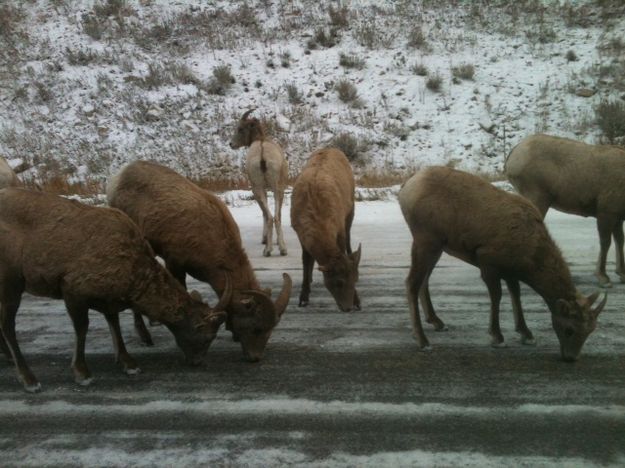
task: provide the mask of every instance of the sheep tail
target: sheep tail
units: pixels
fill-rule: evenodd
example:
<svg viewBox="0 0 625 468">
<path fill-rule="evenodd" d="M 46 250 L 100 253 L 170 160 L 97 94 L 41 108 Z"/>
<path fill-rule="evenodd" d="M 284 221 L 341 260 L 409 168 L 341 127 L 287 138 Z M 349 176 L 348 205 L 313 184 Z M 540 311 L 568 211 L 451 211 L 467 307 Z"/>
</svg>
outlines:
<svg viewBox="0 0 625 468">
<path fill-rule="evenodd" d="M 261 140 L 261 144 L 260 163 L 260 168 L 263 173 L 266 173 L 267 171 L 267 163 L 265 159 L 264 158 L 264 146 L 262 141 Z"/>
</svg>

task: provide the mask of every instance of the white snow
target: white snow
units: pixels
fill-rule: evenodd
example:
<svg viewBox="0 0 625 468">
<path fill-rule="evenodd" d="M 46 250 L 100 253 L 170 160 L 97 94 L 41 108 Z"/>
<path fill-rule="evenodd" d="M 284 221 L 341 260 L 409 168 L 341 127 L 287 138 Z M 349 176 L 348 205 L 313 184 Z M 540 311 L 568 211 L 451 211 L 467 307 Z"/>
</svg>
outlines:
<svg viewBox="0 0 625 468">
<path fill-rule="evenodd" d="M 258 38 L 242 27 L 217 27 L 211 36 L 183 36 L 175 38 L 187 48 L 172 47 L 173 38 L 148 40 L 147 48 L 141 46 L 130 32 L 115 37 L 116 22 L 108 18 L 101 41 L 92 39 L 83 32 L 82 15 L 92 11 L 92 0 L 73 0 L 56 9 L 51 3 L 40 0 L 23 9 L 30 42 L 23 44 L 12 72 L 0 75 L 4 84 L 0 108 L 0 153 L 9 159 L 26 158 L 36 167 L 22 176 L 35 177 L 49 166 L 48 158 L 60 164 L 60 170 L 81 179 L 89 177 L 100 181 L 130 159 L 156 159 L 190 176 L 220 179 L 239 176 L 243 152 L 231 150 L 227 144 L 236 119 L 245 108 L 258 107 L 256 114 L 274 122 L 291 161 L 291 172 L 294 176 L 312 150 L 327 144 L 333 136 L 347 131 L 368 145 L 356 164 L 358 173 L 406 174 L 423 165 L 446 164 L 493 175 L 501 171 L 505 155 L 523 136 L 540 131 L 596 142 L 600 134 L 593 122 L 593 108 L 599 101 L 619 94 L 596 75 L 597 65 L 611 60 L 599 46 L 624 31 L 625 17 L 583 27 L 567 24 L 553 1 L 542 18 L 522 10 L 516 18 L 486 4 L 456 3 L 425 7 L 417 2 L 349 2 L 349 27 L 340 31 L 340 41 L 335 47 L 306 50 L 306 42 L 320 28 L 328 28 L 327 3 L 299 0 L 288 2 L 247 1 L 255 13 L 261 31 Z M 241 2 L 182 0 L 175 2 L 128 2 L 132 14 L 124 17 L 129 32 L 139 24 L 148 28 L 173 21 L 182 13 L 226 15 L 239 11 Z M 223 95 L 208 94 L 195 84 L 174 83 L 147 90 L 136 85 L 136 80 L 146 76 L 149 64 L 165 65 L 171 63 L 187 66 L 206 84 L 216 66 L 229 66 L 236 83 Z M 356 85 L 362 106 L 356 108 L 339 101 L 333 84 L 346 78 Z M 442 77 L 442 93 L 427 90 L 426 79 L 410 70 L 418 62 Z M 68 50 L 93 52 L 101 55 L 86 66 L 68 64 Z M 428 47 L 419 49 L 406 46 L 409 32 L 419 24 L 423 30 Z M 361 71 L 339 66 L 340 53 L 354 54 L 367 64 Z M 367 27 L 376 27 L 381 42 L 370 48 L 363 45 L 358 32 Z M 463 64 L 474 65 L 474 79 L 452 81 L 452 67 Z M 285 85 L 293 84 L 303 95 L 302 104 L 289 104 Z M 577 97 L 572 91 L 582 86 L 601 91 L 589 98 Z M 555 32 L 555 41 L 542 43 L 536 39 L 541 28 Z M 38 85 L 51 92 L 49 100 L 38 99 Z M 14 99 L 12 94 L 24 87 L 29 97 Z M 566 50 L 574 50 L 579 60 L 566 61 Z M 282 55 L 290 53 L 288 68 L 281 65 Z M 223 41 L 224 48 L 210 48 L 211 41 Z M 90 168 L 89 174 L 75 172 L 83 164 Z M 139 38 L 148 35 L 148 30 L 136 34 Z M 219 163 L 224 153 L 228 164 Z"/>
</svg>

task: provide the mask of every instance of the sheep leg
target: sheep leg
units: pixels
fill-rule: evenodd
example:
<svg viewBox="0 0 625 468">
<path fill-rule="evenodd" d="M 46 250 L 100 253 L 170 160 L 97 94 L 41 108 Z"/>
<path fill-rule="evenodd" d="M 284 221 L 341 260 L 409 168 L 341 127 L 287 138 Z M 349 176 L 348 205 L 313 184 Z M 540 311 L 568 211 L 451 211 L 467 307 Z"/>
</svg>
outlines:
<svg viewBox="0 0 625 468">
<path fill-rule="evenodd" d="M 345 241 L 347 254 L 351 254 L 352 253 L 351 242 L 351 227 L 353 222 L 354 214 L 354 207 L 352 207 L 352 208 L 346 219 L 345 228 Z"/>
<path fill-rule="evenodd" d="M 125 373 L 129 375 L 136 374 L 140 372 L 135 360 L 130 356 L 126 349 L 121 330 L 119 320 L 119 313 L 107 313 L 105 315 L 113 341 L 113 345 L 116 357 L 116 362 L 121 364 Z"/>
<path fill-rule="evenodd" d="M 264 189 L 253 189 L 253 193 L 256 200 L 260 207 L 263 214 L 263 242 L 265 245 L 263 255 L 267 257 L 270 256 L 273 248 L 272 242 L 273 226 L 273 218 L 268 206 L 267 195 Z"/>
<path fill-rule="evenodd" d="M 520 285 L 518 280 L 505 280 L 510 294 L 515 324 L 515 329 L 521 336 L 521 343 L 527 345 L 534 345 L 536 342 L 525 321 L 520 299 Z"/>
<path fill-rule="evenodd" d="M 413 330 L 413 334 L 420 350 L 430 350 L 429 343 L 423 331 L 419 310 L 418 298 L 419 292 L 441 255 L 442 251 L 442 247 L 438 241 L 425 237 L 414 235 L 411 254 L 411 268 L 408 276 L 406 282 L 407 295 Z"/>
<path fill-rule="evenodd" d="M 274 190 L 275 207 L 274 210 L 274 220 L 275 228 L 280 255 L 287 255 L 287 247 L 284 238 L 281 222 L 281 212 L 283 201 L 284 195 L 283 191 L 279 190 Z"/>
<path fill-rule="evenodd" d="M 0 349 L 7 358 L 8 360 L 12 361 L 12 355 L 10 349 L 7 344 L 5 339 L 4 338 L 0 332 Z"/>
<path fill-rule="evenodd" d="M 88 307 L 82 304 L 76 303 L 66 299 L 66 307 L 72 321 L 74 328 L 76 337 L 74 353 L 72 361 L 72 366 L 75 382 L 83 386 L 89 385 L 93 379 L 86 363 L 85 356 L 85 347 L 86 337 L 89 325 Z"/>
<path fill-rule="evenodd" d="M 299 307 L 306 307 L 309 302 L 309 297 L 311 286 L 313 269 L 314 263 L 314 259 L 311 254 L 302 248 L 303 279 L 302 284 L 299 301 Z"/>
<path fill-rule="evenodd" d="M 607 254 L 611 244 L 611 238 L 615 222 L 611 217 L 599 215 L 597 218 L 597 225 L 600 241 L 600 251 L 597 263 L 595 274 L 599 282 L 601 287 L 611 287 L 612 285 L 609 278 L 606 273 L 606 268 Z"/>
<path fill-rule="evenodd" d="M 435 331 L 447 331 L 448 327 L 444 323 L 436 314 L 432 303 L 430 294 L 429 289 L 429 282 L 430 274 L 425 279 L 419 291 L 419 297 L 422 308 L 423 307 L 426 319 L 426 323 L 427 322 L 434 325 Z"/>
<path fill-rule="evenodd" d="M 619 277 L 621 282 L 625 282 L 625 270 L 624 243 L 625 239 L 623 229 L 623 221 L 618 221 L 615 225 L 613 229 L 613 236 L 615 244 L 616 252 L 616 272 Z"/>
<path fill-rule="evenodd" d="M 487 268 L 481 268 L 481 276 L 488 289 L 491 302 L 490 320 L 489 331 L 491 338 L 491 345 L 494 347 L 504 347 L 504 339 L 500 327 L 499 319 L 500 303 L 502 295 L 501 280 L 499 275 L 491 269 Z"/>
<path fill-rule="evenodd" d="M 133 311 L 134 328 L 140 340 L 144 345 L 149 346 L 153 346 L 154 344 L 151 335 L 148 330 L 145 324 L 142 316 L 139 312 Z"/>
<path fill-rule="evenodd" d="M 19 295 L 15 294 L 7 294 L 6 285 L 0 310 L 0 326 L 3 338 L 11 354 L 17 370 L 18 377 L 27 392 L 37 392 L 41 390 L 41 385 L 28 366 L 22 354 L 16 339 L 15 326 L 15 317 L 21 301 L 21 291 L 19 291 Z"/>
</svg>

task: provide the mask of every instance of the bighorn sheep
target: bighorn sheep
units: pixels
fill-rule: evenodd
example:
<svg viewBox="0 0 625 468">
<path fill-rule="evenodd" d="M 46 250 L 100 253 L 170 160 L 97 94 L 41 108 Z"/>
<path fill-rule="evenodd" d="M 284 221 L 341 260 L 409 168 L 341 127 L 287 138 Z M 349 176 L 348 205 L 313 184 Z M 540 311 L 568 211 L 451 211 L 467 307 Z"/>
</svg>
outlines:
<svg viewBox="0 0 625 468">
<path fill-rule="evenodd" d="M 0 157 L 0 189 L 8 187 L 12 187 L 19 186 L 20 182 L 17 176 L 13 170 L 4 158 Z"/>
<path fill-rule="evenodd" d="M 577 358 L 588 335 L 595 329 L 597 316 L 604 306 L 606 298 L 593 310 L 591 306 L 597 297 L 598 292 L 587 298 L 578 293 L 572 281 L 570 273 L 560 251 L 550 236 L 536 208 L 528 201 L 520 196 L 503 191 L 475 176 L 445 167 L 430 167 L 418 172 L 405 183 L 398 194 L 402 212 L 413 236 L 411 269 L 406 284 L 414 334 L 420 348 L 428 348 L 428 340 L 423 332 L 419 314 L 418 295 L 425 310 L 426 320 L 442 330 L 445 324 L 436 316 L 429 297 L 428 279 L 443 251 L 479 268 L 491 298 L 490 332 L 494 346 L 504 344 L 499 324 L 499 305 L 501 297 L 501 279 L 505 280 L 511 293 L 516 329 L 522 336 L 524 342 L 532 342 L 533 338 L 524 320 L 520 300 L 519 281 L 528 284 L 544 299 L 551 313 L 553 327 L 559 340 L 562 358 L 570 362 Z"/>
<path fill-rule="evenodd" d="M 323 276 L 325 285 L 334 298 L 339 308 L 344 311 L 349 311 L 354 307 L 360 310 L 360 302 L 355 286 L 358 279 L 358 267 L 361 256 L 361 245 L 353 254 L 350 241 L 350 230 L 354 215 L 354 196 L 355 184 L 351 167 L 346 157 L 339 149 L 328 148 L 313 153 L 294 184 L 291 203 L 291 224 L 296 232 L 302 247 L 303 279 L 299 302 L 302 307 L 308 305 L 314 262 L 318 263 Z"/>
<path fill-rule="evenodd" d="M 587 217 L 596 217 L 600 241 L 600 251 L 595 274 L 603 287 L 611 287 L 610 280 L 606 273 L 606 259 L 613 235 L 616 248 L 616 272 L 622 282 L 625 282 L 625 263 L 623 251 L 624 242 L 623 223 L 625 216 L 625 151 L 615 146 L 603 145 L 591 145 L 568 139 L 539 134 L 524 138 L 510 153 L 505 165 L 506 175 L 517 191 L 535 204 L 544 217 L 551 206 L 558 210 Z"/>
<path fill-rule="evenodd" d="M 230 143 L 230 148 L 237 149 L 244 146 L 249 148 L 247 153 L 245 167 L 253 194 L 262 211 L 263 217 L 263 231 L 262 242 L 265 246 L 263 252 L 264 256 L 270 256 L 273 249 L 272 238 L 274 223 L 280 255 L 288 255 L 281 224 L 281 210 L 288 177 L 288 164 L 284 152 L 280 146 L 266 137 L 264 128 L 258 119 L 248 117 L 254 108 L 244 113 L 239 122 Z M 274 195 L 275 208 L 273 217 L 268 205 L 267 190 L 271 190 Z"/>
<path fill-rule="evenodd" d="M 191 296 L 180 285 L 155 259 L 152 250 L 135 224 L 119 210 L 91 207 L 50 194 L 15 188 L 0 189 L 0 324 L 1 330 L 0 347 L 6 355 L 14 360 L 19 377 L 27 391 L 39 391 L 40 385 L 23 358 L 15 335 L 15 319 L 23 292 L 64 300 L 75 329 L 76 341 L 72 366 L 75 380 L 84 386 L 91 382 L 91 375 L 85 362 L 84 347 L 89 322 L 88 311 L 93 308 L 104 314 L 112 334 L 117 359 L 128 373 L 136 373 L 138 369 L 135 362 L 126 351 L 119 327 L 119 311 L 129 307 L 163 323 L 170 329 L 189 362 L 196 364 L 206 352 L 225 316 L 225 312 L 219 312 L 230 299 L 231 287 L 214 310 Z"/>
<path fill-rule="evenodd" d="M 224 291 L 227 276 L 232 276 L 233 298 L 226 308 L 227 313 L 226 326 L 233 334 L 234 339 L 240 341 L 245 356 L 252 361 L 259 361 L 272 331 L 279 321 L 287 306 L 291 289 L 291 280 L 288 274 L 283 274 L 283 288 L 275 302 L 271 301 L 270 292 L 261 290 L 241 241 L 239 230 L 226 205 L 215 196 L 170 169 L 152 162 L 137 161 L 127 165 L 108 182 L 107 195 L 109 204 L 127 213 L 139 226 L 157 254 L 164 259 L 168 270 L 185 286 L 186 273 L 201 281 L 208 282 L 219 295 Z"/>
</svg>

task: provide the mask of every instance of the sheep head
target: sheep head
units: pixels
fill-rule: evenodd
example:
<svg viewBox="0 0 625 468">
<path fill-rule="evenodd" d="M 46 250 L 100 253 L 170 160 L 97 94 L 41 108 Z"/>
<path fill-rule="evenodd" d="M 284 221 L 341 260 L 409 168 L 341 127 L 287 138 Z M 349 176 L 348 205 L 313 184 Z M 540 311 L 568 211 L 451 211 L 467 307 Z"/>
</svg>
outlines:
<svg viewBox="0 0 625 468">
<path fill-rule="evenodd" d="M 264 350 L 273 330 L 280 320 L 288 304 L 292 287 L 292 282 L 290 276 L 284 272 L 283 277 L 283 287 L 275 302 L 271 301 L 271 291 L 251 290 L 236 291 L 230 304 L 226 327 L 232 332 L 234 341 L 240 341 L 245 357 L 252 362 L 258 361 L 262 358 Z"/>
<path fill-rule="evenodd" d="M 203 301 L 200 295 L 195 291 L 188 295 L 188 300 L 183 307 L 182 320 L 167 325 L 174 335 L 177 343 L 185 355 L 187 363 L 194 365 L 200 364 L 221 325 L 226 319 L 225 309 L 232 299 L 232 288 L 230 280 L 227 276 L 225 289 L 217 305 L 213 308 Z"/>
<path fill-rule="evenodd" d="M 356 292 L 355 286 L 358 279 L 358 268 L 361 256 L 361 244 L 358 249 L 353 253 L 337 258 L 333 262 L 326 265 L 320 265 L 318 269 L 323 273 L 324 284 L 335 300 L 340 310 L 347 312 L 360 305 L 355 304 Z"/>
<path fill-rule="evenodd" d="M 607 293 L 601 302 L 594 310 L 592 306 L 600 294 L 597 291 L 587 298 L 583 296 L 579 296 L 577 300 L 571 301 L 560 299 L 556 302 L 556 307 L 552 314 L 552 324 L 560 343 L 561 352 L 561 356 L 563 360 L 571 362 L 577 360 L 580 352 L 585 341 L 590 334 L 596 327 L 597 317 L 604 307 L 607 300 Z"/>
<path fill-rule="evenodd" d="M 256 140 L 264 138 L 264 130 L 261 123 L 258 119 L 248 117 L 256 108 L 252 108 L 244 113 L 239 121 L 235 132 L 230 141 L 230 147 L 233 149 L 237 149 L 241 147 L 248 147 Z"/>
</svg>

